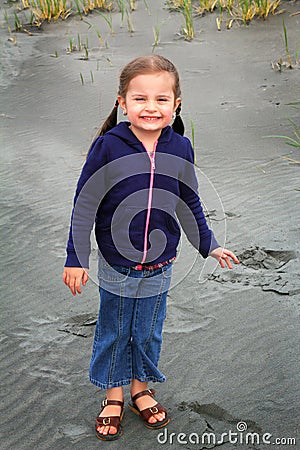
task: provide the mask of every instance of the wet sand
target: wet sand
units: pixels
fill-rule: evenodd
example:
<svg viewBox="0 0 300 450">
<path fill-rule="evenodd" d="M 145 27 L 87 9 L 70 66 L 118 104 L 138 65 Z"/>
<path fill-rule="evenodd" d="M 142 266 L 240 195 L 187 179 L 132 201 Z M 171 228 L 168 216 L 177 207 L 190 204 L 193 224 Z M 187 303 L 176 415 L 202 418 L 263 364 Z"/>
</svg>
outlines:
<svg viewBox="0 0 300 450">
<path fill-rule="evenodd" d="M 299 70 L 272 71 L 271 62 L 285 55 L 282 37 L 282 16 L 272 17 L 265 22 L 256 20 L 248 27 L 216 32 L 213 15 L 195 19 L 196 39 L 189 44 L 175 35 L 182 23 L 181 17 L 161 9 L 160 2 L 152 1 L 148 15 L 142 1 L 132 16 L 135 32 L 131 38 L 125 26 L 119 29 L 120 14 L 113 14 L 115 35 L 111 37 L 102 18 L 94 13 L 86 19 L 98 27 L 107 41 L 107 48 L 99 49 L 96 33 L 80 20 L 74 19 L 44 27 L 43 31 L 32 36 L 17 34 L 17 46 L 9 41 L 5 29 L 1 29 L 1 163 L 2 193 L 1 200 L 2 274 L 1 307 L 2 449 L 32 450 L 95 449 L 102 445 L 94 436 L 94 422 L 103 393 L 88 382 L 87 374 L 98 302 L 97 285 L 91 280 L 81 297 L 73 298 L 61 281 L 73 194 L 86 151 L 97 128 L 113 105 L 120 68 L 134 56 L 151 53 L 153 38 L 152 26 L 163 22 L 161 42 L 155 51 L 173 60 L 182 74 L 183 114 L 188 136 L 191 136 L 190 119 L 195 124 L 195 142 L 201 194 L 209 222 L 220 240 L 239 255 L 242 263 L 232 271 L 223 271 L 195 256 L 184 238 L 175 268 L 174 287 L 170 291 L 160 368 L 169 380 L 158 387 L 160 402 L 167 406 L 172 417 L 167 433 L 202 433 L 206 430 L 220 435 L 236 428 L 238 422 L 245 421 L 250 432 L 270 433 L 276 438 L 299 438 L 299 297 L 299 166 L 283 158 L 299 159 L 299 152 L 278 139 L 262 139 L 265 135 L 293 134 L 287 116 L 296 121 L 300 111 L 286 105 L 299 99 Z M 211 448 L 215 445 L 169 443 L 157 442 L 158 432 L 148 431 L 130 411 L 125 413 L 123 439 L 107 445 L 114 449 Z M 80 60 L 85 51 L 66 54 L 70 36 L 76 41 L 78 33 L 89 41 L 89 61 Z M 300 17 L 284 14 L 289 35 L 290 51 L 295 55 Z M 266 444 L 231 444 L 228 438 L 221 448 L 271 448 Z M 92 278 L 96 267 L 96 252 L 94 244 Z M 297 4 L 286 6 L 289 12 L 297 12 Z M 290 446 L 272 445 L 277 449 Z"/>
</svg>

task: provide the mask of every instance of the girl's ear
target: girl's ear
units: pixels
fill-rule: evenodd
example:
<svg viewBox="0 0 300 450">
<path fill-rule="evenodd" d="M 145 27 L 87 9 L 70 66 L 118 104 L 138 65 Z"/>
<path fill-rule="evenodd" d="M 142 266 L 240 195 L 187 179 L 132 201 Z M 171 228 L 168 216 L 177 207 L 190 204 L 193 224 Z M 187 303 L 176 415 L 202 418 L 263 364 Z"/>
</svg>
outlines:
<svg viewBox="0 0 300 450">
<path fill-rule="evenodd" d="M 175 112 L 181 102 L 181 98 L 177 98 L 175 101 L 174 108 L 174 112 Z"/>
<path fill-rule="evenodd" d="M 117 96 L 119 97 L 117 97 L 119 105 L 123 110 L 126 109 L 126 105 L 125 98 L 119 95 Z"/>
</svg>

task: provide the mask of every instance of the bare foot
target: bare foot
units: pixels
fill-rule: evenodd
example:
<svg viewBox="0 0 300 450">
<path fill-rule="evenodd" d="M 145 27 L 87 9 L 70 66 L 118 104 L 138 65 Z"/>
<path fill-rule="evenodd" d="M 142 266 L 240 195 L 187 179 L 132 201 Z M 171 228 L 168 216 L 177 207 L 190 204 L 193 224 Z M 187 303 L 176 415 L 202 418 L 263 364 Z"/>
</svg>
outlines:
<svg viewBox="0 0 300 450">
<path fill-rule="evenodd" d="M 140 410 L 145 410 L 143 409 L 151 408 L 156 405 L 157 402 L 149 395 L 145 395 L 145 396 L 138 398 L 135 402 L 135 403 Z M 141 382 L 135 379 L 133 381 L 132 379 L 131 390 L 131 396 L 133 397 L 138 393 L 147 390 L 148 383 L 144 382 Z M 164 420 L 166 416 L 165 412 L 162 412 L 157 414 L 153 414 L 148 420 L 149 423 L 153 424 L 157 422 L 158 421 L 162 421 Z"/>
<path fill-rule="evenodd" d="M 121 413 L 121 407 L 119 406 L 111 405 L 107 405 L 100 414 L 99 417 L 106 417 L 115 416 L 119 417 Z M 118 433 L 116 427 L 110 426 L 99 426 L 95 428 L 97 429 L 98 433 L 102 434 L 105 436 L 109 434 L 114 434 Z"/>
<path fill-rule="evenodd" d="M 106 405 L 103 409 L 99 415 L 99 417 L 103 418 L 113 416 L 120 417 L 122 409 L 121 406 L 115 405 Z M 123 390 L 120 386 L 119 388 L 112 388 L 107 390 L 106 396 L 107 400 L 111 400 L 124 401 Z M 105 436 L 109 434 L 113 435 L 117 433 L 117 428 L 108 424 L 104 426 L 100 425 L 96 427 L 97 432 Z"/>
<path fill-rule="evenodd" d="M 157 401 L 154 399 L 149 395 L 145 395 L 145 396 L 138 398 L 135 402 L 135 403 L 140 410 L 145 410 L 143 409 L 151 408 L 156 405 Z M 165 418 L 165 412 L 162 412 L 157 414 L 153 414 L 148 420 L 149 423 L 153 424 L 157 422 L 158 421 L 163 421 Z"/>
</svg>

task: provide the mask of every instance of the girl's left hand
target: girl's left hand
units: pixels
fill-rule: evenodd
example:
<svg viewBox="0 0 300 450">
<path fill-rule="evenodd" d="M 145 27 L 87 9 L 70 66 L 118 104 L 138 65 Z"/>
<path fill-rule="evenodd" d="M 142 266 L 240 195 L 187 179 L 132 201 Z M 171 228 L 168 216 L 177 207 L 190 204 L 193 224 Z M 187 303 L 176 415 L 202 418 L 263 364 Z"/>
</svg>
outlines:
<svg viewBox="0 0 300 450">
<path fill-rule="evenodd" d="M 217 260 L 222 268 L 226 268 L 226 264 L 230 270 L 231 269 L 233 268 L 231 261 L 231 259 L 233 260 L 235 264 L 239 264 L 239 260 L 238 259 L 234 253 L 224 248 L 220 247 L 219 247 L 211 251 L 209 255 Z"/>
</svg>

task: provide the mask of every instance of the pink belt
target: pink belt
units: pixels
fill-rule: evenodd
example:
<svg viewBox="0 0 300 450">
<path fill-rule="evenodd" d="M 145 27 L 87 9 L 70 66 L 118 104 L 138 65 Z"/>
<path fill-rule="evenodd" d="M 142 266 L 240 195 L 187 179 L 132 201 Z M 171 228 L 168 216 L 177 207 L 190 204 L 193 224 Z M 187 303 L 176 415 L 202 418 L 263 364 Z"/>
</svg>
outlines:
<svg viewBox="0 0 300 450">
<path fill-rule="evenodd" d="M 165 266 L 175 261 L 176 257 L 174 257 L 166 261 L 152 265 L 148 266 L 143 264 L 139 264 L 135 266 L 131 267 L 132 269 L 137 270 L 154 270 Z"/>
</svg>

